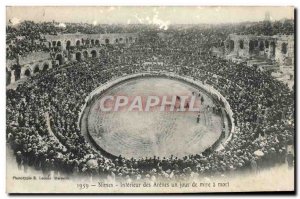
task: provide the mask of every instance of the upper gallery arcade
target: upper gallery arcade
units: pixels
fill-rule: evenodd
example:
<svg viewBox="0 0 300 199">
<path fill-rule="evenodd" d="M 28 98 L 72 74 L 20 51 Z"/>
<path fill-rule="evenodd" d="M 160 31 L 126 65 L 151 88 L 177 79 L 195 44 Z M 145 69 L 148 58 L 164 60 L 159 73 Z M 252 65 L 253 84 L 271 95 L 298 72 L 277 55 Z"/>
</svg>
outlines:
<svg viewBox="0 0 300 199">
<path fill-rule="evenodd" d="M 7 85 L 15 82 L 21 79 L 49 69 L 56 65 L 61 65 L 67 62 L 72 61 L 80 61 L 92 57 L 100 57 L 105 51 L 104 46 L 109 45 L 125 44 L 129 44 L 137 42 L 138 37 L 138 33 L 113 33 L 111 34 L 71 34 L 49 35 L 43 35 L 44 39 L 41 43 L 37 43 L 37 45 L 42 45 L 46 46 L 49 50 L 49 52 L 45 51 L 30 52 L 29 54 L 23 55 L 19 55 L 13 59 L 6 59 L 6 73 L 7 79 L 6 81 Z M 7 52 L 13 49 L 14 43 L 8 43 L 6 48 Z M 34 42 L 40 42 L 39 40 Z"/>
<path fill-rule="evenodd" d="M 270 59 L 276 61 L 280 65 L 294 65 L 294 35 L 286 35 L 266 36 L 246 35 L 242 35 L 230 34 L 225 42 L 225 54 L 227 57 L 248 58 L 254 57 L 255 58 Z"/>
</svg>

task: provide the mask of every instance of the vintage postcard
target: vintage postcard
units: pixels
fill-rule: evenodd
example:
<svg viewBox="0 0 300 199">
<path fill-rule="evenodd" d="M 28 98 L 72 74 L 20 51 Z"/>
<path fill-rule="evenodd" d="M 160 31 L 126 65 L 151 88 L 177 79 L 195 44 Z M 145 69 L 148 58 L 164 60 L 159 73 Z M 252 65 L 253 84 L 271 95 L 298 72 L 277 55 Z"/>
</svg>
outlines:
<svg viewBox="0 0 300 199">
<path fill-rule="evenodd" d="M 119 7 L 91 7 L 7 6 L 6 11 L 6 168 L 6 193 L 191 193 L 295 191 L 295 140 L 295 92 L 294 88 L 295 78 L 295 30 L 294 7 Z"/>
</svg>

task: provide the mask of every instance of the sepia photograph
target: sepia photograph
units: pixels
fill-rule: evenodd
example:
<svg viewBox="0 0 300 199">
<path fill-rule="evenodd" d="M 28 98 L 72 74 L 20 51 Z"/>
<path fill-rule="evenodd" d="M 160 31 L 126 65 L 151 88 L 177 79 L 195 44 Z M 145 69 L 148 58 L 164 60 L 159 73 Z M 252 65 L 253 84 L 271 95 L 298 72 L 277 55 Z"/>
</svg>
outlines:
<svg viewBox="0 0 300 199">
<path fill-rule="evenodd" d="M 237 193 L 276 192 L 295 193 L 296 176 L 295 157 L 296 146 L 295 133 L 295 63 L 295 30 L 296 11 L 294 6 L 33 6 L 6 6 L 5 48 L 6 60 L 6 179 L 6 192 L 10 194 L 58 194 L 62 193 L 125 194 Z"/>
</svg>

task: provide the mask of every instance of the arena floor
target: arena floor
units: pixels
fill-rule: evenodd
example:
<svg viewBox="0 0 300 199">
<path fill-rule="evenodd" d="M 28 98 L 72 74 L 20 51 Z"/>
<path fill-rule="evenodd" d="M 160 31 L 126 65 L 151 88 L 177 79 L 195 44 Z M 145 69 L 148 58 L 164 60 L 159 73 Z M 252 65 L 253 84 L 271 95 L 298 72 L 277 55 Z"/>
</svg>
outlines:
<svg viewBox="0 0 300 199">
<path fill-rule="evenodd" d="M 182 81 L 171 79 L 156 77 L 145 77 L 126 81 L 109 89 L 90 104 L 86 109 L 86 117 L 82 121 L 86 122 L 86 129 L 98 146 L 108 153 L 117 156 L 121 155 L 127 158 L 140 158 L 157 156 L 162 158 L 173 155 L 179 158 L 183 157 L 187 155 L 200 153 L 210 146 L 218 139 L 221 134 L 223 120 L 222 116 L 212 114 L 210 123 L 205 117 L 204 114 L 200 114 L 200 122 L 197 124 L 197 118 L 198 112 L 163 112 L 154 110 L 149 112 L 142 112 L 116 111 L 104 112 L 99 109 L 99 101 L 105 95 L 119 96 L 118 95 L 132 96 L 143 95 L 141 96 L 158 95 L 176 95 L 180 96 L 187 95 L 192 95 L 193 91 L 197 97 L 199 93 L 204 98 L 204 102 L 201 107 L 201 111 L 207 105 L 211 106 L 215 103 L 207 94 L 195 87 Z M 196 103 L 200 103 L 200 98 L 196 97 Z"/>
</svg>

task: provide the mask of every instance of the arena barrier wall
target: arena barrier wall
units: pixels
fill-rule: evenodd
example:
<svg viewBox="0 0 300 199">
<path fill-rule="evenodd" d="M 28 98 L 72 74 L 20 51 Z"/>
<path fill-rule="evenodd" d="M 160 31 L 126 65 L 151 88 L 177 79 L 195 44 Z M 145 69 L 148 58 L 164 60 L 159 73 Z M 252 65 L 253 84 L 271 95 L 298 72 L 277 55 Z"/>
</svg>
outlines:
<svg viewBox="0 0 300 199">
<path fill-rule="evenodd" d="M 162 77 L 171 78 L 187 82 L 188 83 L 200 88 L 209 94 L 216 100 L 224 105 L 224 109 L 227 116 L 228 116 L 231 129 L 229 130 L 229 134 L 223 143 L 224 146 L 231 140 L 233 135 L 235 126 L 234 127 L 234 122 L 233 113 L 229 104 L 225 97 L 222 96 L 214 87 L 195 80 L 190 77 L 186 76 L 180 76 L 176 74 L 172 73 L 160 72 L 143 72 L 145 73 L 140 73 L 128 75 L 120 77 L 117 77 L 101 85 L 94 90 L 85 98 L 85 102 L 81 109 L 78 120 L 77 125 L 81 130 L 81 123 L 82 117 L 87 106 L 92 102 L 100 95 L 108 89 L 123 82 L 133 79 L 143 77 Z M 210 147 L 204 151 L 212 151 L 216 150 L 217 151 L 222 150 L 221 143 L 221 135 L 218 140 Z M 88 136 L 94 145 L 98 145 L 96 143 L 87 131 Z M 115 156 L 109 153 L 104 151 L 106 153 L 111 156 Z M 103 153 L 103 149 L 101 150 Z"/>
</svg>

